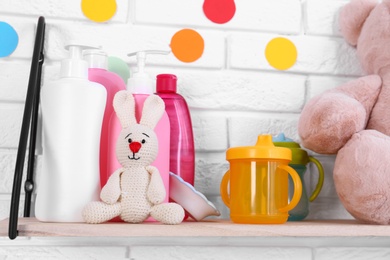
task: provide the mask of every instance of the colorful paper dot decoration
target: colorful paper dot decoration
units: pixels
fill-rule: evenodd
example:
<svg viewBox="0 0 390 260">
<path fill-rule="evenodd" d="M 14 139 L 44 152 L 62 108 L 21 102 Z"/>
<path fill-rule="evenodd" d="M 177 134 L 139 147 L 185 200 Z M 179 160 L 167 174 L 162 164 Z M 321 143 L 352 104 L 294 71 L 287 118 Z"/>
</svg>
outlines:
<svg viewBox="0 0 390 260">
<path fill-rule="evenodd" d="M 117 8 L 116 0 L 82 0 L 81 5 L 82 10 L 85 16 L 89 19 L 95 22 L 105 22 L 109 20 L 115 15 Z"/>
<path fill-rule="evenodd" d="M 180 61 L 189 63 L 195 61 L 201 57 L 203 53 L 204 49 L 204 41 L 201 35 L 197 32 L 191 29 L 184 29 L 175 33 L 171 40 L 170 46 L 173 54 Z"/>
<path fill-rule="evenodd" d="M 12 26 L 5 22 L 0 21 L 0 57 L 6 57 L 12 54 L 16 48 L 18 44 L 18 39 L 19 41 L 18 35 L 14 28 Z"/>
<path fill-rule="evenodd" d="M 203 5 L 203 9 L 204 13 L 209 20 L 215 23 L 219 24 L 223 24 L 228 22 L 232 19 L 234 15 L 236 10 L 236 6 L 234 0 L 205 0 Z"/>
<path fill-rule="evenodd" d="M 265 54 L 266 58 L 270 65 L 276 69 L 281 70 L 286 70 L 293 66 L 297 59 L 297 50 L 294 44 L 288 39 L 282 37 L 278 37 L 271 40 L 267 45 L 265 50 Z"/>
</svg>

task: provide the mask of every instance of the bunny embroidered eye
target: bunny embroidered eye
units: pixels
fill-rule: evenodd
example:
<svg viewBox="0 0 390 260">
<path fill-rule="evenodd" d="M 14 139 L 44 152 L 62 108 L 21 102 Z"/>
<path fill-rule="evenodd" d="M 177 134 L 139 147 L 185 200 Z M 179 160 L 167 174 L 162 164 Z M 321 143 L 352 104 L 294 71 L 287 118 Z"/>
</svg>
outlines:
<svg viewBox="0 0 390 260">
<path fill-rule="evenodd" d="M 144 139 L 142 139 L 141 143 L 144 144 L 146 143 L 146 140 Z M 141 133 L 144 135 L 149 138 L 151 137 L 145 133 Z"/>
<path fill-rule="evenodd" d="M 128 138 L 132 133 L 127 134 L 124 139 L 127 139 L 128 143 L 130 144 L 131 143 L 134 141 L 131 138 Z M 128 139 L 127 138 L 128 138 Z"/>
</svg>

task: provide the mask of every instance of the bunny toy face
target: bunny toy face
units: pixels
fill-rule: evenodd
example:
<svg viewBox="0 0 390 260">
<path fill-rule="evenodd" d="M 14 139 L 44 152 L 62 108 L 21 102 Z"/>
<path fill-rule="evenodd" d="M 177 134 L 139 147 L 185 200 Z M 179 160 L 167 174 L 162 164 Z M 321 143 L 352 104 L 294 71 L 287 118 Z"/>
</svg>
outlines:
<svg viewBox="0 0 390 260">
<path fill-rule="evenodd" d="M 151 164 L 155 159 L 157 155 L 158 147 L 158 142 L 156 134 L 146 126 L 142 125 L 135 125 L 122 130 L 119 136 L 117 141 L 116 150 L 117 158 L 120 164 L 125 168 L 135 167 L 139 167 Z"/>
<path fill-rule="evenodd" d="M 154 95 L 149 96 L 145 101 L 140 122 L 138 123 L 135 116 L 135 101 L 133 96 L 130 92 L 124 91 L 119 91 L 114 98 L 114 107 L 123 128 L 117 141 L 116 150 L 117 158 L 121 165 L 125 168 L 148 166 L 155 160 L 158 152 L 158 142 L 156 134 L 153 130 L 163 114 L 165 110 L 164 102 L 158 96 Z"/>
</svg>

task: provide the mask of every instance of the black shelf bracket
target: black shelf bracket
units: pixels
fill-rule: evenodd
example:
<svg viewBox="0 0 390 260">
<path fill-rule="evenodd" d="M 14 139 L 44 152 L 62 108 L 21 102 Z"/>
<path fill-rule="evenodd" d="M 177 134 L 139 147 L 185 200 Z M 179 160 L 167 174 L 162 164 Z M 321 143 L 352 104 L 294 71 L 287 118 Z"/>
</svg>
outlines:
<svg viewBox="0 0 390 260">
<path fill-rule="evenodd" d="M 35 161 L 36 157 L 35 153 L 38 119 L 42 66 L 44 62 L 44 50 L 45 26 L 46 26 L 44 17 L 40 16 L 38 20 L 36 35 L 32 59 L 28 86 L 27 91 L 21 130 L 17 154 L 11 199 L 9 223 L 9 239 L 15 239 L 18 235 L 18 230 L 17 230 L 19 210 L 20 196 L 24 165 L 28 140 L 29 138 L 29 147 L 27 171 L 27 175 L 24 187 L 25 194 L 24 217 L 30 217 L 32 192 L 34 191 L 34 175 Z"/>
</svg>

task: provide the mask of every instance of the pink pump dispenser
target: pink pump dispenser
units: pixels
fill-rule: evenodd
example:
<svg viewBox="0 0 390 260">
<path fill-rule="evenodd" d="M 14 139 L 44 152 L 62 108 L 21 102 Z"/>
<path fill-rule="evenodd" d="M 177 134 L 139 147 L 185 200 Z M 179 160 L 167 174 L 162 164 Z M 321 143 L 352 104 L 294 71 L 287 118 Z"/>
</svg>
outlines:
<svg viewBox="0 0 390 260">
<path fill-rule="evenodd" d="M 107 97 L 101 132 L 100 145 L 100 154 L 99 158 L 100 164 L 100 183 L 102 188 L 105 185 L 109 177 L 114 172 L 112 171 L 113 165 L 117 164 L 115 149 L 117 139 L 121 130 L 121 126 L 119 120 L 116 115 L 113 108 L 113 100 L 114 96 L 118 91 L 126 89 L 126 85 L 122 78 L 116 74 L 107 70 L 108 66 L 108 59 L 107 55 L 103 50 L 97 49 L 89 49 L 84 51 L 83 55 L 85 60 L 89 63 L 88 76 L 88 80 L 99 83 L 105 87 L 107 91 Z"/>
<path fill-rule="evenodd" d="M 181 95 L 177 93 L 177 77 L 172 74 L 161 74 L 157 76 L 156 94 L 160 96 L 164 100 L 166 107 L 166 111 L 169 117 L 171 130 L 170 143 L 170 171 L 179 176 L 185 181 L 193 186 L 194 182 L 195 163 L 194 162 L 194 142 L 192 126 L 190 114 L 187 103 Z"/>
<path fill-rule="evenodd" d="M 136 105 L 135 106 L 136 119 L 139 121 L 141 117 L 142 108 L 145 101 L 148 96 L 153 94 L 155 87 L 155 81 L 149 77 L 147 73 L 144 72 L 144 68 L 146 60 L 146 56 L 150 54 L 167 54 L 170 52 L 160 51 L 155 51 L 141 51 L 128 54 L 128 56 L 136 56 L 137 62 L 138 70 L 132 73 L 132 77 L 129 78 L 127 84 L 127 90 L 131 92 L 134 96 Z M 158 152 L 156 160 L 151 164 L 158 169 L 163 180 L 167 195 L 164 202 L 168 202 L 169 182 L 169 157 L 170 135 L 170 124 L 168 116 L 166 112 L 164 112 L 163 116 L 157 124 L 154 130 L 156 132 L 158 140 Z M 116 164 L 111 166 L 111 173 L 122 166 L 116 161 Z"/>
</svg>

